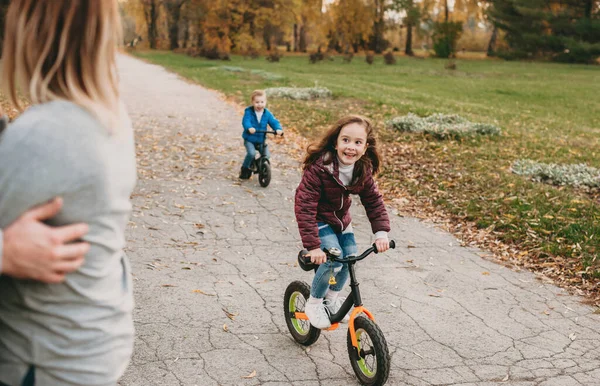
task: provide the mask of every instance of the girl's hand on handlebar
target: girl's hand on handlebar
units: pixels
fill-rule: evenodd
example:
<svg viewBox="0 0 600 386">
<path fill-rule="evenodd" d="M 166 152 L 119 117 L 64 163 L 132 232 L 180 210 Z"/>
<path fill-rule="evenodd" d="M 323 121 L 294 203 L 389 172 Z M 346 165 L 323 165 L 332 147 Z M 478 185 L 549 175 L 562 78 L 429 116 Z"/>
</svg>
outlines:
<svg viewBox="0 0 600 386">
<path fill-rule="evenodd" d="M 250 134 L 254 134 L 256 131 L 256 129 L 252 127 L 248 129 L 248 131 Z"/>
<path fill-rule="evenodd" d="M 321 264 L 325 262 L 327 258 L 325 252 L 319 248 L 308 251 L 311 259 L 311 262 L 315 264 Z"/>
<path fill-rule="evenodd" d="M 378 253 L 384 252 L 388 250 L 390 248 L 389 241 L 387 238 L 379 238 L 375 240 L 375 243 L 377 250 Z"/>
<path fill-rule="evenodd" d="M 283 136 L 283 131 L 281 130 L 276 130 L 276 134 L 280 136 Z"/>
</svg>

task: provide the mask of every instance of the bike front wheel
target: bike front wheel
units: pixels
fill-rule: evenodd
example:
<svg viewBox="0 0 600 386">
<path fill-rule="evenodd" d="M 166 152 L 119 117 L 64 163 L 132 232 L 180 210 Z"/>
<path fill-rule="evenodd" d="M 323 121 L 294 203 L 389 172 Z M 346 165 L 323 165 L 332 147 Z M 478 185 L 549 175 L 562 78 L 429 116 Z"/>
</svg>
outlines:
<svg viewBox="0 0 600 386">
<path fill-rule="evenodd" d="M 312 326 L 308 320 L 304 319 L 295 319 L 295 312 L 304 312 L 306 303 L 310 295 L 310 289 L 309 285 L 301 281 L 294 281 L 288 285 L 284 297 L 284 311 L 286 323 L 291 334 L 295 341 L 305 346 L 308 346 L 316 342 L 320 335 L 321 330 Z"/>
<path fill-rule="evenodd" d="M 352 344 L 350 330 L 348 330 L 347 337 L 347 347 L 352 367 L 361 384 L 365 385 L 374 386 L 384 385 L 388 378 L 389 374 L 391 360 L 388 352 L 387 343 L 383 334 L 379 327 L 371 320 L 364 316 L 358 316 L 354 321 L 358 346 L 356 349 Z"/>
<path fill-rule="evenodd" d="M 267 187 L 269 184 L 271 180 L 271 168 L 270 163 L 268 159 L 265 159 L 260 162 L 258 171 L 259 175 L 259 184 L 263 187 Z"/>
</svg>

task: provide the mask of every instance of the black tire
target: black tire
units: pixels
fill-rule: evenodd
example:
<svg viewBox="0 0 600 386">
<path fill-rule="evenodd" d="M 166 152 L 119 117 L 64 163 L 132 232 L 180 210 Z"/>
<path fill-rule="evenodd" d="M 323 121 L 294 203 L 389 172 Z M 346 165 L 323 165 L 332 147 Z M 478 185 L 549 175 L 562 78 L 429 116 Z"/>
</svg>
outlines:
<svg viewBox="0 0 600 386">
<path fill-rule="evenodd" d="M 308 320 L 301 320 L 293 317 L 293 312 L 304 312 L 306 302 L 310 295 L 310 286 L 304 282 L 300 281 L 295 281 L 289 284 L 285 292 L 283 304 L 286 323 L 291 334 L 295 341 L 304 346 L 309 346 L 318 340 L 321 330 L 312 326 Z"/>
<path fill-rule="evenodd" d="M 263 187 L 267 187 L 269 184 L 271 180 L 271 169 L 269 160 L 265 159 L 260 161 L 258 173 L 259 175 L 259 184 Z"/>
<path fill-rule="evenodd" d="M 350 329 L 348 330 L 347 337 L 347 347 L 352 367 L 362 385 L 377 386 L 384 385 L 388 379 L 391 362 L 385 338 L 382 332 L 376 324 L 371 320 L 364 316 L 359 316 L 354 320 L 354 325 L 358 340 L 359 352 L 354 348 L 351 341 Z"/>
</svg>

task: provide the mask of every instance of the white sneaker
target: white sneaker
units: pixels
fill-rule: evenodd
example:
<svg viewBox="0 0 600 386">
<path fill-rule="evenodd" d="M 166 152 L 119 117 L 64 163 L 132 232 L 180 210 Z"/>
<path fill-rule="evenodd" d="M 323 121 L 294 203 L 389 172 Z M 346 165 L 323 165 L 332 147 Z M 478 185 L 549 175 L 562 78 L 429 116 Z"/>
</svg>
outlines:
<svg viewBox="0 0 600 386">
<path fill-rule="evenodd" d="M 324 299 L 324 303 L 331 315 L 333 315 L 338 312 L 341 307 L 341 306 L 346 299 L 346 297 L 342 297 L 338 296 L 335 301 L 331 301 L 328 299 Z M 348 323 L 349 319 L 349 316 L 350 312 L 348 312 L 341 321 L 341 323 Z"/>
<path fill-rule="evenodd" d="M 331 324 L 328 314 L 323 303 L 311 303 L 307 301 L 305 307 L 305 313 L 308 318 L 310 323 L 315 327 L 321 329 L 330 328 Z"/>
</svg>

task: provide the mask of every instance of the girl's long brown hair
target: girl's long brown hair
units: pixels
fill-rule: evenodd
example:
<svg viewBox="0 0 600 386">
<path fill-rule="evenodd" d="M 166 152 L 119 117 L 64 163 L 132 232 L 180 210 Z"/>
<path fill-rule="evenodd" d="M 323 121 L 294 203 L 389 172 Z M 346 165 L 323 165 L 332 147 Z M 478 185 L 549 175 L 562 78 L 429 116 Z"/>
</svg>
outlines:
<svg viewBox="0 0 600 386">
<path fill-rule="evenodd" d="M 3 47 L 2 86 L 13 105 L 21 110 L 17 95 L 20 90 L 33 105 L 60 99 L 69 100 L 87 109 L 109 128 L 114 127 L 119 118 L 120 106 L 117 74 L 115 61 L 118 44 L 122 33 L 117 0 L 11 0 L 7 14 Z"/>
<path fill-rule="evenodd" d="M 373 175 L 377 174 L 380 168 L 381 160 L 377 147 L 377 141 L 372 123 L 368 118 L 357 115 L 348 115 L 338 120 L 324 135 L 319 141 L 308 146 L 307 151 L 308 153 L 303 162 L 303 169 L 305 169 L 314 163 L 325 154 L 330 153 L 332 156 L 325 160 L 325 163 L 332 163 L 336 156 L 336 151 L 335 149 L 338 137 L 343 127 L 349 124 L 356 123 L 364 127 L 367 134 L 367 146 L 365 154 L 355 163 L 353 180 L 360 180 L 366 173 L 368 169 L 371 169 Z"/>
</svg>

